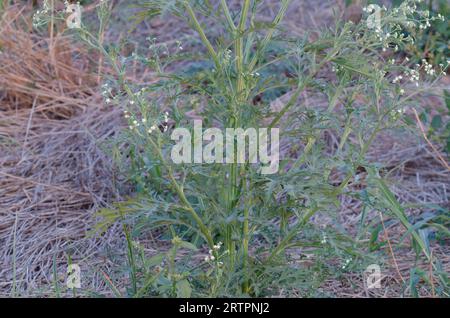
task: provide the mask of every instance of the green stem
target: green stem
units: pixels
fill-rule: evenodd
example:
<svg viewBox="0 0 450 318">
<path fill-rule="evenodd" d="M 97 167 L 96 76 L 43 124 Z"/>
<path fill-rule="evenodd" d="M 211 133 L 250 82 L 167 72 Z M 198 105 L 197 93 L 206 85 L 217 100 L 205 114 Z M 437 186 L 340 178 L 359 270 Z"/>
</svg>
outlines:
<svg viewBox="0 0 450 318">
<path fill-rule="evenodd" d="M 228 6 L 226 2 L 226 0 L 221 0 L 221 4 L 222 10 L 223 10 L 228 23 L 233 32 L 236 30 L 236 27 L 231 16 Z"/>
<path fill-rule="evenodd" d="M 245 0 L 241 13 L 240 21 L 238 27 L 237 32 L 238 33 L 234 35 L 236 39 L 235 40 L 236 67 L 237 77 L 237 87 L 236 92 L 237 90 L 238 103 L 242 103 L 242 94 L 244 90 L 244 86 L 243 61 L 244 60 L 243 51 L 244 35 L 247 18 L 251 0 Z"/>
<path fill-rule="evenodd" d="M 245 200 L 244 214 L 243 231 L 243 255 L 244 259 L 243 264 L 243 269 L 245 277 L 243 292 L 248 294 L 250 290 L 250 285 L 248 271 L 248 267 L 249 259 L 248 261 L 249 253 L 249 242 L 250 238 L 249 231 L 249 213 L 250 211 L 249 204 L 248 200 Z M 246 195 L 248 192 L 248 183 L 246 179 L 245 181 L 245 185 L 244 185 Z"/>
<path fill-rule="evenodd" d="M 133 250 L 132 240 L 128 229 L 125 224 L 124 217 L 121 209 L 119 210 L 122 220 L 122 225 L 125 236 L 127 243 L 127 251 L 129 264 L 131 269 L 130 274 L 130 278 L 132 286 L 133 295 L 137 294 L 137 283 L 136 268 Z"/>
<path fill-rule="evenodd" d="M 192 8 L 188 1 L 184 1 L 184 3 L 189 15 L 195 29 L 198 33 L 203 43 L 206 47 L 215 64 L 217 69 L 220 69 L 220 64 L 218 56 L 210 42 L 207 38 Z"/>
<path fill-rule="evenodd" d="M 299 229 L 303 227 L 314 214 L 318 211 L 318 210 L 317 206 L 305 214 L 302 219 L 298 221 L 298 222 L 294 227 L 279 244 L 273 251 L 270 255 L 266 261 L 266 263 L 268 263 L 272 261 L 274 257 L 278 255 L 280 253 L 287 247 L 289 243 L 298 233 Z"/>
<path fill-rule="evenodd" d="M 244 62 L 245 58 L 243 49 L 244 43 L 244 37 L 251 0 L 245 0 L 241 12 L 239 24 L 237 30 L 234 35 L 235 39 L 236 68 L 237 76 L 236 90 L 237 94 L 237 107 L 241 106 L 248 99 L 245 92 L 244 73 Z M 246 200 L 244 209 L 243 236 L 243 265 L 244 275 L 246 276 L 243 287 L 243 292 L 248 294 L 250 289 L 250 284 L 248 279 L 249 247 L 249 209 L 247 200 Z M 233 206 L 236 199 L 236 190 L 238 181 L 237 172 L 237 165 L 235 161 L 231 167 L 231 194 L 232 194 L 230 203 Z M 244 176 L 246 167 L 242 166 L 241 171 Z M 238 120 L 234 120 L 234 128 L 236 128 L 238 124 Z M 248 188 L 247 180 L 244 180 L 244 188 Z"/>
<path fill-rule="evenodd" d="M 238 120 L 236 114 L 238 107 L 246 98 L 244 95 L 244 84 L 243 63 L 244 59 L 243 52 L 243 36 L 245 29 L 246 22 L 251 0 L 245 0 L 241 11 L 241 15 L 238 28 L 235 27 L 225 1 L 220 2 L 227 17 L 228 22 L 234 31 L 235 42 L 236 66 L 237 77 L 236 86 L 237 99 L 233 105 L 233 112 L 232 117 L 229 122 L 229 127 L 237 128 L 238 124 Z M 233 213 L 236 197 L 236 192 L 238 180 L 236 158 L 230 166 L 230 170 L 229 174 L 230 182 L 228 193 L 228 210 L 231 215 Z M 233 268 L 235 260 L 235 243 L 232 237 L 233 228 L 232 224 L 227 224 L 227 245 L 230 255 L 230 267 Z M 244 262 L 246 262 L 246 255 L 244 251 Z M 243 250 L 245 251 L 245 241 Z"/>
<path fill-rule="evenodd" d="M 209 230 L 205 225 L 190 203 L 187 199 L 182 188 L 175 179 L 172 168 L 167 164 L 159 147 L 155 144 L 153 140 L 149 139 L 153 147 L 156 151 L 159 158 L 163 165 L 166 169 L 168 173 L 170 181 L 178 196 L 184 206 L 185 210 L 189 212 L 194 220 L 198 225 L 200 230 L 207 242 L 211 250 L 214 250 L 214 242 L 211 234 Z"/>
<path fill-rule="evenodd" d="M 272 26 L 271 26 L 262 42 L 261 46 L 259 50 L 259 55 L 263 54 L 265 51 L 273 36 L 274 32 L 276 28 L 283 19 L 284 17 L 291 0 L 283 0 L 281 7 L 278 13 L 272 22 Z M 258 54 L 255 54 L 252 59 L 249 65 L 249 69 L 253 69 L 255 66 L 257 62 L 259 57 Z"/>
<path fill-rule="evenodd" d="M 237 177 L 236 170 L 236 163 L 234 162 L 230 164 L 229 178 L 230 178 L 228 191 L 227 204 L 228 211 L 230 215 L 233 213 L 236 194 Z M 227 228 L 227 247 L 229 252 L 230 258 L 230 268 L 234 268 L 235 258 L 235 252 L 236 248 L 235 243 L 232 236 L 233 230 L 233 225 L 228 223 Z M 229 125 L 231 127 L 236 128 L 237 124 L 237 121 L 234 117 L 230 120 Z"/>
<path fill-rule="evenodd" d="M 318 64 L 314 71 L 307 76 L 298 86 L 295 92 L 277 115 L 272 121 L 269 126 L 269 129 L 274 128 L 286 113 L 296 102 L 301 93 L 306 89 L 307 85 L 312 78 L 316 75 L 323 66 L 331 60 L 336 53 L 336 51 L 330 53 L 325 57 L 323 61 Z"/>
</svg>

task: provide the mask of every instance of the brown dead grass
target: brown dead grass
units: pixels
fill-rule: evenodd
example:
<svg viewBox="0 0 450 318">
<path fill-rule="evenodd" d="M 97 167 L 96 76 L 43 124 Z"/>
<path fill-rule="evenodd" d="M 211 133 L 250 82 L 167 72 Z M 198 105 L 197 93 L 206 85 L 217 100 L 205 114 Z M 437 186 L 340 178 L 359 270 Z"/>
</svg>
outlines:
<svg viewBox="0 0 450 318">
<path fill-rule="evenodd" d="M 63 264 L 67 264 L 68 249 L 83 245 L 83 253 L 96 253 L 101 242 L 85 238 L 86 230 L 90 228 L 92 212 L 104 205 L 116 195 L 110 162 L 99 146 L 120 127 L 120 109 L 104 109 L 95 77 L 89 75 L 94 64 L 84 47 L 75 45 L 67 38 L 57 33 L 52 37 L 39 35 L 28 25 L 31 20 L 28 8 L 21 6 L 12 6 L 6 12 L 0 25 L 0 42 L 2 63 L 0 70 L 0 192 L 0 294 L 8 295 L 15 291 L 17 295 L 26 295 L 46 285 L 51 287 L 53 279 L 51 270 L 54 264 L 57 268 L 65 268 Z"/>
<path fill-rule="evenodd" d="M 57 33 L 50 37 L 44 37 L 38 34 L 33 30 L 27 17 L 23 15 L 26 8 L 15 6 L 5 12 L 1 23 L 0 46 L 2 50 L 2 66 L 0 70 L 0 84 L 2 88 L 2 111 L 19 111 L 26 110 L 34 105 L 34 113 L 50 118 L 59 119 L 70 119 L 77 111 L 86 109 L 86 100 L 95 95 L 95 80 L 90 76 L 88 55 L 78 47 L 71 45 L 68 38 Z"/>
</svg>

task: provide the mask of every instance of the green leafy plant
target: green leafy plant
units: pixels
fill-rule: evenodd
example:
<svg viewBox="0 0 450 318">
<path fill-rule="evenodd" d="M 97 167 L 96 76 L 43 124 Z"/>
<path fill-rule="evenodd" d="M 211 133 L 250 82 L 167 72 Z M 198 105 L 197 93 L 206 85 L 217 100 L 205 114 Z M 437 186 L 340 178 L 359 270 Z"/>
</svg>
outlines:
<svg viewBox="0 0 450 318">
<path fill-rule="evenodd" d="M 430 113 L 430 108 L 421 113 L 420 116 L 421 120 L 425 123 L 429 123 L 429 127 L 428 136 L 431 140 L 436 141 L 436 143 L 442 145 L 446 153 L 450 155 L 450 124 L 447 119 L 450 115 L 450 91 L 444 89 L 443 95 L 444 103 L 444 107 L 435 109 L 438 111 L 433 114 Z"/>
<path fill-rule="evenodd" d="M 450 22 L 448 18 L 450 15 L 450 6 L 447 0 L 429 0 L 427 1 L 421 1 L 418 5 L 421 9 L 428 12 L 432 15 L 446 18 L 447 20 L 431 25 L 427 28 L 418 30 L 414 35 L 416 39 L 416 42 L 408 48 L 407 52 L 412 55 L 413 59 L 419 60 L 425 57 L 434 64 L 446 63 L 447 59 L 450 54 Z M 402 1 L 394 1 L 394 4 L 399 3 Z"/>
<path fill-rule="evenodd" d="M 290 1 L 281 1 L 276 15 L 268 25 L 257 21 L 260 1 L 244 0 L 239 10 L 232 10 L 224 0 L 215 7 L 208 1 L 148 1 L 135 18 L 139 21 L 163 14 L 171 14 L 185 20 L 197 34 L 204 51 L 186 54 L 180 41 L 171 46 L 149 38 L 149 54 L 120 55 L 120 46 L 105 46 L 85 28 L 79 30 L 80 37 L 105 55 L 118 76 L 106 80 L 103 93 L 106 104 L 125 105 L 124 117 L 130 127 L 111 142 L 112 153 L 122 171 L 136 186 L 136 197 L 99 212 L 102 221 L 97 225 L 100 232 L 115 222 L 122 222 L 127 241 L 131 296 L 266 296 L 278 294 L 283 285 L 303 289 L 302 281 L 310 281 L 309 288 L 320 285 L 324 275 L 317 275 L 304 263 L 294 261 L 298 250 L 306 250 L 318 260 L 316 269 L 325 272 L 345 270 L 362 266 L 373 259 L 363 250 L 368 246 L 340 229 L 337 218 L 341 196 L 351 196 L 384 213 L 390 213 L 406 228 L 418 253 L 434 263 L 426 245 L 380 176 L 380 167 L 366 159 L 366 154 L 378 133 L 399 126 L 408 101 L 424 89 L 407 94 L 402 85 L 406 80 L 419 86 L 419 80 L 434 81 L 448 66 L 435 67 L 426 60 L 414 66 L 394 53 L 413 42 L 412 30 L 433 20 L 430 16 L 416 9 L 416 1 L 407 0 L 394 10 L 383 10 L 380 27 L 369 28 L 365 19 L 359 24 L 337 21 L 333 30 L 322 30 L 316 40 L 277 36 Z M 256 164 L 174 164 L 170 156 L 173 144 L 170 133 L 174 127 L 192 128 L 193 118 L 201 119 L 205 125 L 222 129 L 231 128 L 267 127 L 280 129 L 282 155 L 279 173 L 272 175 L 261 175 Z M 169 251 L 147 259 L 134 239 L 156 230 L 161 231 L 161 237 L 172 245 Z M 151 84 L 135 84 L 127 78 L 127 65 L 140 62 L 156 73 L 158 80 Z M 311 221 L 319 214 L 327 214 L 337 225 L 326 231 Z M 308 105 L 300 98 L 305 91 L 316 93 L 326 101 L 324 105 Z M 325 254 L 337 258 L 338 268 L 327 268 Z M 340 138 L 336 144 L 329 146 L 326 135 L 331 131 Z M 206 22 L 208 16 L 215 21 L 216 31 L 209 34 Z M 109 16 L 102 5 L 99 16 L 104 27 Z M 367 183 L 361 180 L 358 173 L 361 169 L 370 172 Z M 171 67 L 181 60 L 184 64 L 180 71 Z M 388 58 L 380 52 L 393 52 Z"/>
</svg>

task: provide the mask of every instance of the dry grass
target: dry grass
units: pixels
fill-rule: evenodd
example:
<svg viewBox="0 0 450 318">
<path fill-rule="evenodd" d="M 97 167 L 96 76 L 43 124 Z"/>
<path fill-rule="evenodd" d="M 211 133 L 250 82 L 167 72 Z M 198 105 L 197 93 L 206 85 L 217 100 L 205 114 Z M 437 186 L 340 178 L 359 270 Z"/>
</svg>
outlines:
<svg viewBox="0 0 450 318">
<path fill-rule="evenodd" d="M 98 208 L 120 199 L 127 189 L 116 176 L 110 160 L 101 149 L 105 141 L 122 128 L 121 109 L 103 107 L 97 80 L 98 58 L 88 53 L 86 49 L 57 32 L 50 36 L 42 36 L 31 29 L 30 7 L 12 6 L 5 12 L 0 25 L 1 62 L 0 69 L 0 296 L 17 295 L 51 295 L 55 288 L 53 268 L 62 283 L 69 255 L 84 268 L 94 268 L 86 276 L 85 288 L 104 295 L 111 295 L 111 291 L 104 283 L 106 276 L 118 268 L 108 258 L 108 250 L 123 245 L 122 232 L 113 228 L 100 239 L 87 237 L 86 232 L 95 224 L 92 215 Z M 388 166 L 396 183 L 392 185 L 396 194 L 403 203 L 434 203 L 446 207 L 449 203 L 449 173 L 436 158 L 436 154 L 421 137 L 419 130 L 416 135 L 381 135 L 370 153 L 370 158 Z M 295 1 L 286 23 L 293 34 L 302 35 L 307 28 L 316 27 L 331 19 L 335 1 L 324 1 L 312 6 L 310 1 Z M 364 297 L 374 295 L 366 290 L 360 275 L 347 275 L 344 280 L 326 282 L 322 290 L 344 297 Z M 140 32 L 155 35 L 163 41 L 169 41 L 183 33 L 184 28 L 174 18 L 145 24 Z M 359 224 L 360 205 L 343 196 L 340 219 L 351 233 Z M 402 284 L 393 262 L 390 271 L 385 273 L 389 288 L 376 296 L 398 296 Z M 409 266 L 415 257 L 407 249 L 396 252 L 395 258 L 402 276 L 407 279 Z M 449 272 L 449 248 L 435 246 L 433 252 L 440 259 Z M 386 232 L 394 244 L 404 232 L 400 227 L 387 227 Z M 157 240 L 142 241 L 150 254 L 159 248 Z M 264 16 L 272 16 L 274 9 L 269 0 Z M 304 95 L 308 103 L 321 104 L 320 100 Z M 421 214 L 420 210 L 410 210 L 411 214 Z M 148 79 L 148 74 L 143 73 L 141 79 Z M 330 133 L 330 144 L 336 138 Z M 108 35 L 117 38 L 120 34 L 114 33 Z"/>
<path fill-rule="evenodd" d="M 0 150 L 2 154 L 0 161 L 0 294 L 8 295 L 15 289 L 18 294 L 27 294 L 53 282 L 51 267 L 65 268 L 62 263 L 67 264 L 67 249 L 82 244 L 84 256 L 97 252 L 99 241 L 85 238 L 85 233 L 92 223 L 91 216 L 96 209 L 112 199 L 116 194 L 110 161 L 100 148 L 101 143 L 120 128 L 119 109 L 107 109 L 101 106 L 101 97 L 94 77 L 89 77 L 93 64 L 85 48 L 75 46 L 66 38 L 56 33 L 53 38 L 36 34 L 29 25 L 30 17 L 22 6 L 10 7 L 3 17 L 0 27 L 0 40 L 2 63 L 0 70 Z"/>
</svg>

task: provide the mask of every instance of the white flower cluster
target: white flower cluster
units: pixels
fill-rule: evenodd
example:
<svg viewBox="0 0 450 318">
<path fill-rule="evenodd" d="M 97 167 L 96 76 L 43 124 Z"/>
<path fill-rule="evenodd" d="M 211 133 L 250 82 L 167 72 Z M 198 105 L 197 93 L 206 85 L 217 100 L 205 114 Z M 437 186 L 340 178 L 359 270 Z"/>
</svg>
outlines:
<svg viewBox="0 0 450 318">
<path fill-rule="evenodd" d="M 422 2 L 421 0 L 405 0 L 399 7 L 389 11 L 384 6 L 382 9 L 383 17 L 382 22 L 375 28 L 374 33 L 377 38 L 380 42 L 382 50 L 385 51 L 390 48 L 393 48 L 395 52 L 399 51 L 399 46 L 410 43 L 411 44 L 415 43 L 413 36 L 416 30 L 424 30 L 430 27 L 432 21 L 440 20 L 444 22 L 445 18 L 440 14 L 432 17 L 429 10 L 420 10 L 418 4 Z M 411 60 L 406 56 L 404 63 L 400 63 L 401 72 L 393 75 L 392 83 L 398 85 L 407 81 L 411 82 L 418 87 L 422 76 L 431 76 L 446 75 L 446 70 L 449 65 L 440 64 L 438 68 L 429 63 L 425 58 L 410 68 L 407 66 Z M 388 63 L 398 70 L 396 58 L 391 58 Z M 373 12 L 374 8 L 369 6 L 363 10 L 371 15 Z M 405 95 L 405 90 L 398 86 L 398 90 L 399 95 Z M 405 28 L 408 29 L 407 36 L 404 32 Z"/>
<path fill-rule="evenodd" d="M 350 259 L 346 259 L 344 265 L 343 264 L 342 269 L 346 269 L 351 262 L 352 260 L 352 258 L 348 258 Z"/>
<path fill-rule="evenodd" d="M 338 73 L 344 69 L 342 66 L 338 65 L 333 65 L 332 68 L 332 72 L 337 73 Z"/>
<path fill-rule="evenodd" d="M 206 262 L 215 261 L 216 257 L 215 259 L 214 253 L 219 251 L 221 248 L 223 244 L 222 242 L 218 242 L 217 244 L 213 246 L 213 250 L 209 250 L 209 255 L 204 258 L 205 263 Z"/>
<path fill-rule="evenodd" d="M 435 73 L 436 73 L 434 68 L 433 65 L 429 64 L 427 60 L 426 59 L 422 59 L 422 64 L 426 73 L 431 76 L 435 75 Z"/>
<path fill-rule="evenodd" d="M 414 83 L 418 88 L 420 79 L 420 75 L 419 68 L 420 70 L 420 65 L 416 64 L 416 69 L 410 69 L 405 72 L 405 75 L 408 76 L 409 76 L 409 80 Z"/>
<path fill-rule="evenodd" d="M 394 121 L 396 121 L 400 119 L 403 114 L 405 114 L 407 108 L 403 107 L 402 108 L 396 109 L 391 110 L 390 115 L 391 119 Z"/>
<path fill-rule="evenodd" d="M 408 27 L 418 27 L 421 31 L 431 27 L 431 21 L 442 20 L 440 21 L 445 21 L 445 17 L 440 14 L 436 15 L 438 16 L 431 17 L 430 11 L 426 10 L 418 10 L 417 3 L 421 3 L 423 0 L 407 0 L 402 3 L 399 8 L 396 8 L 392 11 L 396 14 L 401 18 L 406 18 L 405 25 Z M 411 18 L 414 16 L 418 17 L 415 19 Z M 408 20 L 408 16 L 412 17 Z"/>
<path fill-rule="evenodd" d="M 392 82 L 395 84 L 399 83 L 403 78 L 403 76 L 401 75 L 397 76 L 396 76 Z"/>
<path fill-rule="evenodd" d="M 363 12 L 370 13 L 372 13 L 374 11 L 375 7 L 374 5 L 370 5 L 366 7 L 363 7 Z M 387 11 L 387 9 L 384 5 L 382 8 L 382 10 Z"/>
<path fill-rule="evenodd" d="M 178 40 L 177 39 L 176 44 L 177 46 L 179 51 L 183 51 L 184 49 L 182 45 L 182 42 Z"/>
<path fill-rule="evenodd" d="M 395 76 L 395 77 L 392 81 L 393 84 L 400 84 L 404 78 L 405 79 L 413 83 L 418 87 L 420 79 L 420 72 L 423 70 L 426 74 L 430 76 L 434 76 L 438 75 L 434 66 L 427 61 L 426 59 L 422 59 L 421 64 L 416 64 L 414 68 L 405 70 L 403 74 Z M 440 75 L 446 76 L 446 70 L 445 72 L 446 67 L 443 63 L 439 65 L 440 71 Z M 404 91 L 405 90 L 401 89 L 399 94 L 403 95 Z M 447 68 L 449 65 L 449 61 L 447 61 Z M 409 58 L 404 61 L 409 61 Z"/>
<path fill-rule="evenodd" d="M 389 44 L 393 42 L 409 42 L 414 45 L 414 39 L 411 35 L 405 36 L 402 32 L 404 26 L 411 31 L 415 29 L 421 30 L 425 30 L 431 27 L 431 22 L 436 20 L 445 21 L 444 16 L 440 14 L 432 17 L 429 10 L 419 10 L 417 4 L 422 2 L 422 0 L 405 0 L 400 6 L 390 11 L 384 6 L 381 8 L 373 5 L 363 8 L 363 11 L 370 15 L 374 14 L 374 10 L 380 10 L 377 14 L 379 19 L 373 27 L 376 35 L 382 44 L 383 51 L 385 51 L 389 48 Z M 373 24 L 373 15 L 366 18 L 368 24 Z M 397 52 L 400 48 L 396 44 L 393 50 Z M 392 30 L 389 32 L 384 31 L 385 27 Z"/>
<path fill-rule="evenodd" d="M 164 114 L 164 121 L 163 128 L 163 132 L 166 132 L 168 130 L 169 114 L 170 113 L 166 112 Z M 156 125 L 152 125 L 148 131 L 146 131 L 150 134 L 154 132 L 157 128 L 157 126 Z M 146 119 L 144 118 L 143 117 L 142 121 L 145 125 L 146 122 Z"/>
<path fill-rule="evenodd" d="M 36 28 L 42 24 L 50 11 L 50 6 L 48 2 L 48 0 L 44 0 L 42 9 L 35 12 L 32 19 L 33 19 L 33 27 Z"/>
<path fill-rule="evenodd" d="M 106 104 L 110 104 L 112 101 L 113 96 L 112 93 L 112 86 L 111 88 L 107 82 L 106 84 L 102 85 L 102 95 L 104 99 Z"/>
<path fill-rule="evenodd" d="M 165 111 L 162 117 L 162 120 L 157 120 L 151 124 L 149 121 L 146 114 L 143 113 L 139 115 L 132 113 L 128 110 L 124 110 L 124 118 L 128 120 L 129 124 L 129 129 L 135 132 L 138 128 L 142 127 L 146 133 L 151 134 L 158 130 L 159 126 L 163 127 L 161 132 L 167 132 L 169 125 L 168 126 L 169 120 L 169 112 Z M 129 101 L 129 106 L 131 107 L 135 105 L 138 100 L 140 105 L 146 102 L 140 101 L 140 100 L 145 89 L 141 89 L 140 91 L 133 95 L 133 99 Z"/>
<path fill-rule="evenodd" d="M 144 116 L 143 115 L 140 119 L 136 116 L 132 115 L 129 111 L 125 110 L 124 113 L 124 118 L 128 120 L 130 122 L 129 129 L 131 130 L 135 130 L 142 126 L 143 127 L 145 127 L 147 133 L 150 134 L 154 133 L 158 128 L 159 124 L 158 122 L 153 123 L 151 126 L 148 124 L 148 119 Z M 169 115 L 168 111 L 164 113 L 164 118 L 162 126 L 163 126 L 163 132 L 166 132 L 168 129 Z"/>
<path fill-rule="evenodd" d="M 52 10 L 48 0 L 43 0 L 43 4 L 41 9 L 36 11 L 33 15 L 32 20 L 33 27 L 36 28 L 46 23 L 47 23 L 50 14 L 52 14 L 51 10 Z M 64 0 L 64 8 L 65 6 L 64 12 L 69 13 L 71 13 L 70 7 L 71 3 L 67 0 Z M 77 2 L 77 5 L 80 6 L 80 2 Z M 101 3 L 105 1 L 107 0 L 101 0 Z"/>
<path fill-rule="evenodd" d="M 166 132 L 168 128 L 169 117 L 169 113 L 166 111 L 164 115 L 164 132 Z"/>
</svg>

